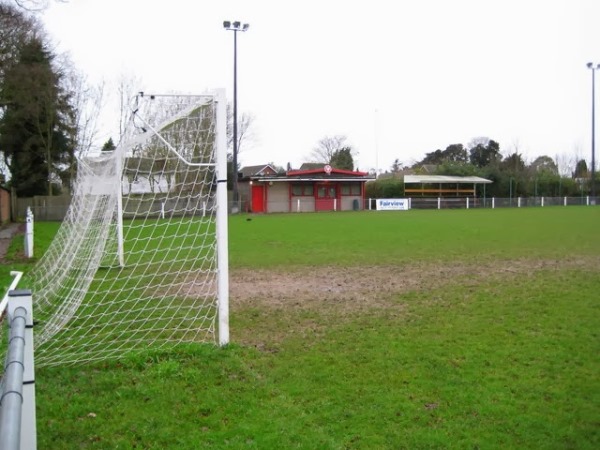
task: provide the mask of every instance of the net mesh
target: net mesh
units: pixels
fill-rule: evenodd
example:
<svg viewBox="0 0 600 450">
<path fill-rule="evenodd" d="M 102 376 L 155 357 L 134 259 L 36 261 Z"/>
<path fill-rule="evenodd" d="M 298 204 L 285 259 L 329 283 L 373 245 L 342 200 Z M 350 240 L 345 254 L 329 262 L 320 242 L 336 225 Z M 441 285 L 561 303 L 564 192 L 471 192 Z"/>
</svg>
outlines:
<svg viewBox="0 0 600 450">
<path fill-rule="evenodd" d="M 137 350 L 186 342 L 215 342 L 218 279 L 216 223 L 217 102 L 213 96 L 156 96 L 140 95 L 135 100 L 130 128 L 115 151 L 80 160 L 71 208 L 50 247 L 31 273 L 36 321 L 36 364 L 43 366 L 113 358 Z"/>
</svg>

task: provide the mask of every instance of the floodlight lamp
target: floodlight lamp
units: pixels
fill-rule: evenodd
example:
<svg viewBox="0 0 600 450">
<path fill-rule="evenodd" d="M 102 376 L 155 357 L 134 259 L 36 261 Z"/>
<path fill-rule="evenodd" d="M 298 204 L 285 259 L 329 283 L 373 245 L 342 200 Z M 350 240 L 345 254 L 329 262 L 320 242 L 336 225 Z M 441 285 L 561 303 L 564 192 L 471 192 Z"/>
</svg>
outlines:
<svg viewBox="0 0 600 450">
<path fill-rule="evenodd" d="M 588 62 L 587 65 L 588 68 L 593 69 L 593 64 L 592 62 Z"/>
<path fill-rule="evenodd" d="M 228 29 L 229 28 L 231 27 L 231 22 L 229 21 L 224 21 L 223 24 L 224 28 Z"/>
<path fill-rule="evenodd" d="M 241 24 L 240 23 L 239 21 L 235 21 L 234 23 L 233 21 L 233 26 L 234 28 L 239 29 Z"/>
<path fill-rule="evenodd" d="M 249 24 L 247 23 L 246 22 L 243 26 L 243 31 L 245 31 L 249 28 Z"/>
</svg>

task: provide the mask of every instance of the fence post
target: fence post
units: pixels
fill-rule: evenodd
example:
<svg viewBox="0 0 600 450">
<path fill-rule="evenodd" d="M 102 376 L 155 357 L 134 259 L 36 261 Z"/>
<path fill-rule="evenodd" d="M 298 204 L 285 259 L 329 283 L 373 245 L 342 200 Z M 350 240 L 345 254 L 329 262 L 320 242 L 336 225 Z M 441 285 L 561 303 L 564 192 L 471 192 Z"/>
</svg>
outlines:
<svg viewBox="0 0 600 450">
<path fill-rule="evenodd" d="M 337 211 L 337 198 L 335 198 L 334 201 L 334 212 Z"/>
<path fill-rule="evenodd" d="M 590 204 L 590 199 L 589 195 L 587 196 L 586 197 L 586 206 L 589 206 Z"/>
<path fill-rule="evenodd" d="M 521 197 L 518 197 L 517 207 L 518 206 L 520 209 L 521 205 Z"/>
<path fill-rule="evenodd" d="M 492 209 L 496 208 L 495 207 L 495 197 L 492 197 Z"/>
<path fill-rule="evenodd" d="M 564 206 L 567 206 L 567 196 L 565 196 L 564 199 Z"/>
<path fill-rule="evenodd" d="M 542 195 L 541 200 L 541 207 L 544 207 L 544 198 Z"/>
<path fill-rule="evenodd" d="M 441 199 L 439 196 L 437 199 L 437 208 L 438 210 L 441 209 Z"/>
<path fill-rule="evenodd" d="M 466 197 L 466 209 L 469 209 L 469 197 Z"/>
<path fill-rule="evenodd" d="M 24 247 L 25 256 L 28 258 L 32 258 L 34 253 L 33 242 L 33 237 L 34 217 L 30 207 L 27 207 L 26 216 L 26 227 Z"/>
</svg>

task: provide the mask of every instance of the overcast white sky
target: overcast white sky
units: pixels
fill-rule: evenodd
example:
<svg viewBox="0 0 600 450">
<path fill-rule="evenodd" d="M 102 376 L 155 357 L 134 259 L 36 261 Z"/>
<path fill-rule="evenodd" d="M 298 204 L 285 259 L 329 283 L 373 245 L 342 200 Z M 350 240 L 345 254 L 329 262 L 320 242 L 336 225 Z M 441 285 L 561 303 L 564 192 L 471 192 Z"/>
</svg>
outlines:
<svg viewBox="0 0 600 450">
<path fill-rule="evenodd" d="M 255 115 L 256 141 L 239 155 L 243 166 L 273 162 L 284 167 L 289 162 L 295 167 L 307 160 L 318 140 L 327 135 L 345 135 L 358 154 L 355 161 L 361 170 L 389 168 L 396 157 L 406 165 L 423 158 L 424 154 L 457 142 L 467 145 L 474 137 L 485 136 L 498 141 L 504 154 L 516 148 L 530 161 L 540 155 L 566 154 L 591 160 L 591 71 L 585 67 L 588 61 L 600 62 L 600 1 L 596 0 L 299 0 L 70 0 L 66 3 L 53 3 L 42 18 L 59 51 L 69 52 L 75 65 L 92 79 L 114 83 L 125 75 L 141 78 L 144 92 L 197 92 L 223 87 L 231 101 L 233 92 L 233 33 L 223 29 L 223 20 L 238 20 L 251 24 L 248 32 L 238 34 L 238 109 Z"/>
</svg>

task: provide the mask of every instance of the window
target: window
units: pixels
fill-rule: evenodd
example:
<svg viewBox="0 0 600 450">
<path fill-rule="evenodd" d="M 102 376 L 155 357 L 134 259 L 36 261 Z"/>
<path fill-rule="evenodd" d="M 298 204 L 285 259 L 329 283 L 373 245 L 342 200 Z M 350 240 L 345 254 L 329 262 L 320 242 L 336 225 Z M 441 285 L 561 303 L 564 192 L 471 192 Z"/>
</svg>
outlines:
<svg viewBox="0 0 600 450">
<path fill-rule="evenodd" d="M 348 183 L 346 184 L 342 184 L 341 187 L 341 194 L 345 196 L 360 196 L 361 194 L 361 185 L 358 183 Z"/>
<path fill-rule="evenodd" d="M 292 187 L 292 195 L 295 196 L 313 196 L 314 193 L 312 184 L 293 184 Z"/>
</svg>

